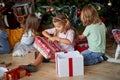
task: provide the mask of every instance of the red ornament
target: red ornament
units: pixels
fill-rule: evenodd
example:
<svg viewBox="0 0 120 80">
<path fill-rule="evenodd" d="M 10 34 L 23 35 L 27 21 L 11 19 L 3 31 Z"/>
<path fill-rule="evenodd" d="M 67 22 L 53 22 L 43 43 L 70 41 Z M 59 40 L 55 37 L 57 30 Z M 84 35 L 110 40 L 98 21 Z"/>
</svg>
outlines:
<svg viewBox="0 0 120 80">
<path fill-rule="evenodd" d="M 79 15 L 81 14 L 81 10 L 79 8 L 77 11 L 78 16 Z"/>
<path fill-rule="evenodd" d="M 118 15 L 118 12 L 116 12 L 116 15 Z"/>
<path fill-rule="evenodd" d="M 103 17 L 101 17 L 101 21 L 104 22 L 107 20 Z"/>
<path fill-rule="evenodd" d="M 46 8 L 46 12 L 50 12 L 49 13 L 51 12 L 51 8 Z"/>
<path fill-rule="evenodd" d="M 120 11 L 118 11 L 114 14 L 119 15 L 120 13 Z"/>
<path fill-rule="evenodd" d="M 47 0 L 47 2 L 52 2 L 56 0 L 54 0 Z"/>
<path fill-rule="evenodd" d="M 83 2 L 85 0 L 79 0 L 79 2 Z"/>
</svg>

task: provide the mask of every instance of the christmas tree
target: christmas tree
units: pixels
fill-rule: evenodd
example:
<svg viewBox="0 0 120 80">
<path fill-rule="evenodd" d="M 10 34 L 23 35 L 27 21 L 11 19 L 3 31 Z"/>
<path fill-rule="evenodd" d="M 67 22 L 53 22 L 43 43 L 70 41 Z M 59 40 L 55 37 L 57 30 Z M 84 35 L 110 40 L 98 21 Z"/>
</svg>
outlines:
<svg viewBox="0 0 120 80">
<path fill-rule="evenodd" d="M 58 13 L 66 13 L 69 17 L 71 21 L 73 27 L 74 26 L 75 28 L 79 28 L 83 25 L 82 24 L 80 20 L 80 17 L 81 11 L 84 6 L 89 3 L 93 4 L 96 8 L 102 21 L 107 25 L 105 26 L 108 26 L 112 24 L 113 26 L 115 25 L 119 25 L 120 23 L 119 18 L 120 20 L 120 10 L 119 6 L 120 4 L 120 0 L 114 0 L 116 1 L 110 0 L 69 0 L 71 1 L 63 0 L 36 0 L 36 6 L 35 10 L 36 12 L 40 12 L 42 14 L 43 18 L 43 24 L 46 24 L 47 25 L 52 23 L 51 20 L 54 15 Z"/>
</svg>

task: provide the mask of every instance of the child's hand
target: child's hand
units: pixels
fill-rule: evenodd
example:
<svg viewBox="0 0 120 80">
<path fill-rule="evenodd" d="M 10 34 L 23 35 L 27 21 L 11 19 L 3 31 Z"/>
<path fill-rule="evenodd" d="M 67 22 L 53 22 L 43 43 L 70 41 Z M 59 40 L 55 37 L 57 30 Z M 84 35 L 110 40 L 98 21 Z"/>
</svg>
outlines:
<svg viewBox="0 0 120 80">
<path fill-rule="evenodd" d="M 56 41 L 55 37 L 50 37 L 49 40 L 49 42 L 52 42 Z"/>
<path fill-rule="evenodd" d="M 82 40 L 86 38 L 83 34 L 79 35 L 78 34 L 78 39 Z"/>
<path fill-rule="evenodd" d="M 52 42 L 58 41 L 59 43 L 60 39 L 59 37 L 51 37 L 48 39 Z"/>
</svg>

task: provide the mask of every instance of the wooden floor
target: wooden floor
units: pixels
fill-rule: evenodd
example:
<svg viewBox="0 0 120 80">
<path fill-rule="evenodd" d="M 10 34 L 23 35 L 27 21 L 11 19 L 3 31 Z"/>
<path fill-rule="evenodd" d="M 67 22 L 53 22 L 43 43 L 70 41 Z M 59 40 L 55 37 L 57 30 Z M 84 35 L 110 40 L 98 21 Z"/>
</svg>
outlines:
<svg viewBox="0 0 120 80">
<path fill-rule="evenodd" d="M 84 76 L 69 77 L 59 78 L 56 72 L 55 65 L 55 63 L 43 63 L 39 66 L 39 70 L 36 72 L 32 73 L 30 77 L 24 76 L 26 77 L 24 77 L 19 80 L 120 80 L 120 64 L 118 63 L 113 63 L 105 61 L 103 62 L 102 63 L 90 66 L 85 66 L 84 69 Z M 11 63 L 13 64 L 7 68 L 11 68 L 10 69 L 18 67 L 18 65 L 32 63 L 30 62 L 34 61 L 34 55 L 33 53 L 29 53 L 27 56 L 21 57 L 12 57 L 11 54 L 0 54 L 0 62 L 3 61 L 6 63 L 12 62 Z M 107 45 L 107 49 L 106 52 L 108 53 L 105 53 L 111 57 L 114 57 L 115 46 Z M 5 66 L 0 64 L 0 66 L 4 66 L 3 67 Z"/>
</svg>

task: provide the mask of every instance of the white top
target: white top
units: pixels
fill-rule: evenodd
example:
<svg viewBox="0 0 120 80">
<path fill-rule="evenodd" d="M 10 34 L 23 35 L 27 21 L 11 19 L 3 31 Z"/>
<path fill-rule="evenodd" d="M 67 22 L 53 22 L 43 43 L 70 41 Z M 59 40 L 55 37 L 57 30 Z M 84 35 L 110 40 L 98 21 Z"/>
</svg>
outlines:
<svg viewBox="0 0 120 80">
<path fill-rule="evenodd" d="M 64 51 L 70 51 L 74 50 L 74 43 L 73 45 L 74 37 L 75 33 L 74 30 L 70 29 L 64 34 L 65 33 L 58 33 L 58 37 L 60 38 L 64 38 L 70 40 L 72 44 L 59 43 L 59 44 Z M 50 28 L 52 29 L 48 29 L 44 30 L 46 31 L 50 34 L 54 34 L 55 30 L 55 28 Z"/>
<path fill-rule="evenodd" d="M 29 29 L 28 34 L 26 33 L 23 34 L 20 42 L 27 45 L 31 45 L 33 43 L 34 39 L 34 37 L 32 35 L 32 31 L 30 30 Z"/>
</svg>

